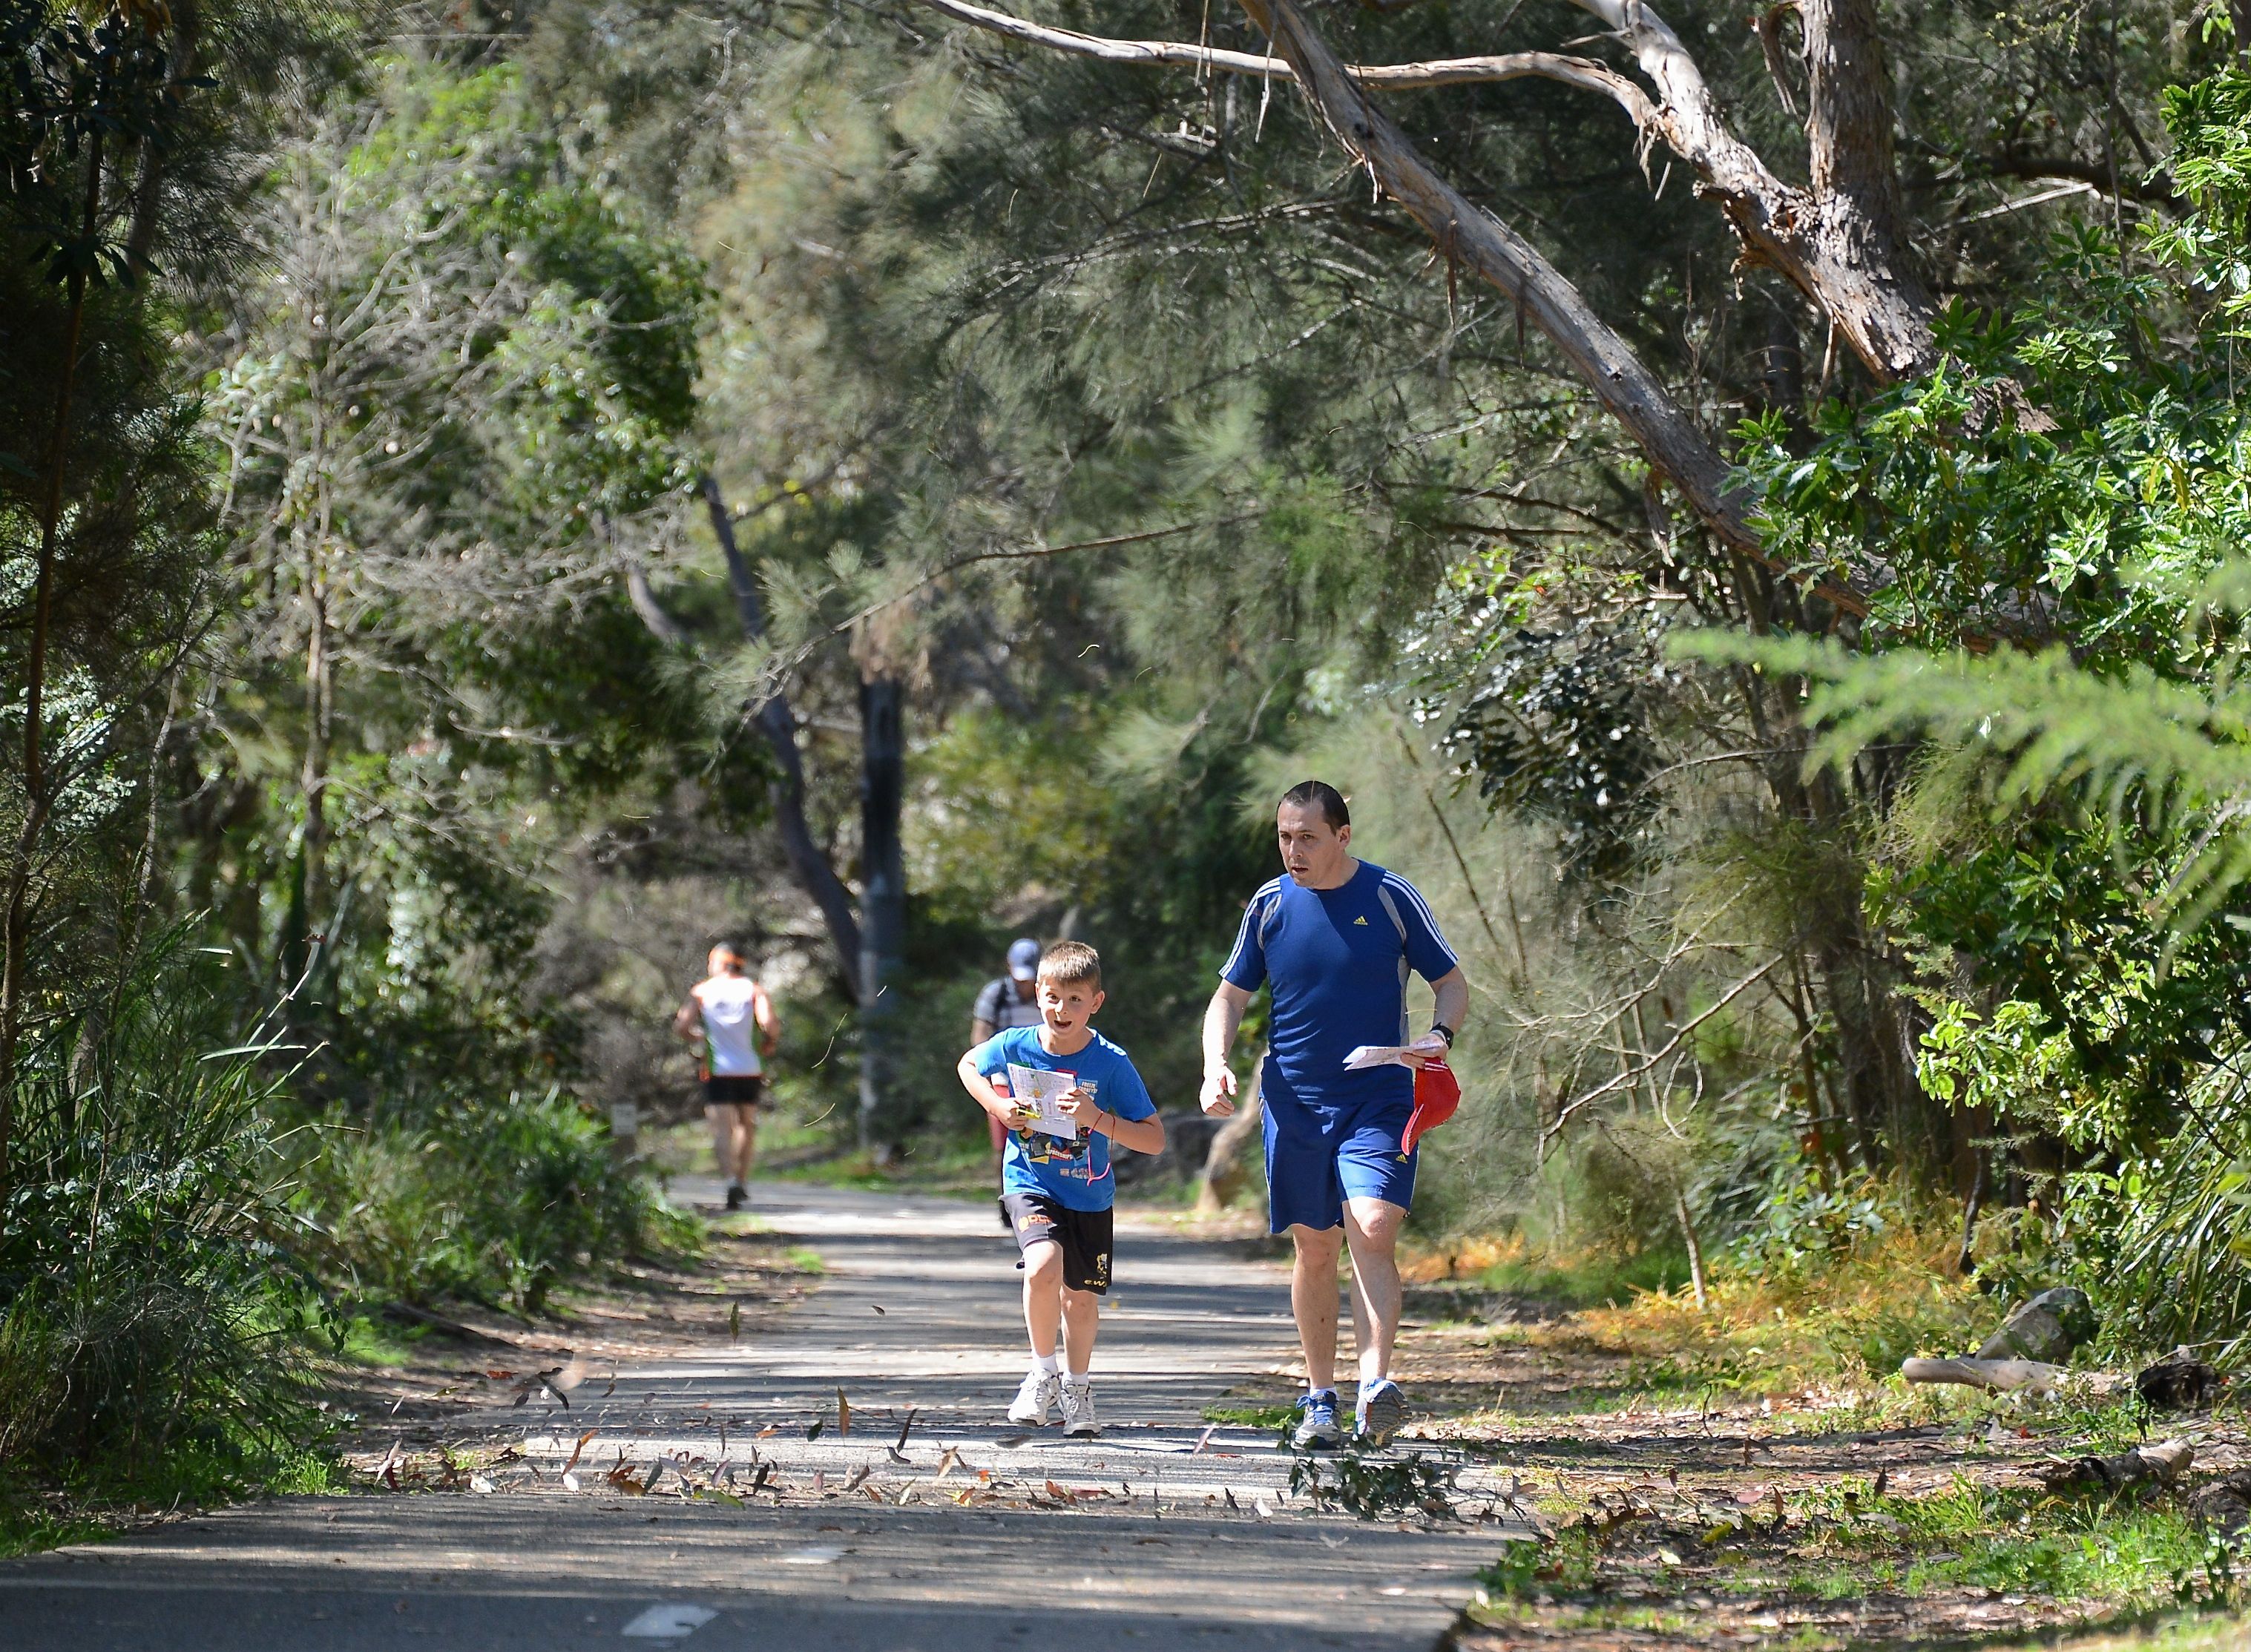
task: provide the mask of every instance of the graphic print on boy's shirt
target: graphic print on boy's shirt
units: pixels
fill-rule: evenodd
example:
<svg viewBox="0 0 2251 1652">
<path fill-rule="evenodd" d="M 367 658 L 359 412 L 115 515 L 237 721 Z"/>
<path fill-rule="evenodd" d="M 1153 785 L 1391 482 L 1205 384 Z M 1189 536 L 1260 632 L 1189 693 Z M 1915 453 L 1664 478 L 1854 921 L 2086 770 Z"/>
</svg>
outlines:
<svg viewBox="0 0 2251 1652">
<path fill-rule="evenodd" d="M 1067 1055 L 1051 1055 L 1039 1044 L 1038 1029 L 1026 1027 L 1002 1031 L 972 1053 L 978 1071 L 987 1079 L 1004 1078 L 1008 1063 L 1071 1075 L 1091 1105 L 1130 1123 L 1155 1116 L 1156 1109 L 1126 1051 L 1098 1033 L 1084 1048 Z M 1098 1210 L 1111 1207 L 1114 1189 L 1107 1135 L 1082 1130 L 1075 1138 L 1063 1138 L 1019 1127 L 1009 1131 L 1003 1163 L 1003 1192 L 1044 1192 L 1072 1210 Z"/>
</svg>

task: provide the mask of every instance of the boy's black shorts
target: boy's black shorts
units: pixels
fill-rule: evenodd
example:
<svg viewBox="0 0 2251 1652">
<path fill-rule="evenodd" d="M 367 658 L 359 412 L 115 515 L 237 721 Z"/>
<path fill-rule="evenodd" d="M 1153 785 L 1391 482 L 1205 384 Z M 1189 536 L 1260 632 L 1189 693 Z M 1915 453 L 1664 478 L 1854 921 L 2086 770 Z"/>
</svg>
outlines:
<svg viewBox="0 0 2251 1652">
<path fill-rule="evenodd" d="M 1076 1211 L 1045 1193 L 1009 1192 L 1002 1200 L 1021 1250 L 1042 1241 L 1058 1243 L 1062 1252 L 1064 1285 L 1073 1290 L 1105 1294 L 1110 1282 L 1113 1218 L 1112 1210 Z"/>
<path fill-rule="evenodd" d="M 703 1081 L 706 1103 L 714 1105 L 762 1106 L 765 1102 L 765 1082 L 761 1075 L 712 1075 Z"/>
</svg>

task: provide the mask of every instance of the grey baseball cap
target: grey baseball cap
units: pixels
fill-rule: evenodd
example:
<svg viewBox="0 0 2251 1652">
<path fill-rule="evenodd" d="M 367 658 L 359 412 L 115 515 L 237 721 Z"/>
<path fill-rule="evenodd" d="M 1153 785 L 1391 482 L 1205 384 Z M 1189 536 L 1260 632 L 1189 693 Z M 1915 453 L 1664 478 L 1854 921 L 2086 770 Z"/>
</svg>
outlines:
<svg viewBox="0 0 2251 1652">
<path fill-rule="evenodd" d="M 1029 980 L 1035 978 L 1042 950 L 1040 944 L 1035 939 L 1026 937 L 1015 941 L 1008 949 L 1008 958 L 1009 971 L 1014 979 Z"/>
</svg>

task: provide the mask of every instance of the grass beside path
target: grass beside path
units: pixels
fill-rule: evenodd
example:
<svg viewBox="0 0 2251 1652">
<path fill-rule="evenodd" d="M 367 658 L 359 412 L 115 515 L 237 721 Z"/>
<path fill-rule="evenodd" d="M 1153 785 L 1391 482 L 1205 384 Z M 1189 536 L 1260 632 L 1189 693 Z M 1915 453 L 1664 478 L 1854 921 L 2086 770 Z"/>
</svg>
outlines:
<svg viewBox="0 0 2251 1652">
<path fill-rule="evenodd" d="M 1949 1236 L 1901 1227 L 1822 1263 L 1722 1274 L 1700 1309 L 1686 1289 L 1645 1291 L 1574 1310 L 1497 1294 L 1479 1298 L 1494 1263 L 1437 1273 L 1436 1307 L 1403 1337 L 1400 1376 L 1427 1414 L 1409 1434 L 1501 1464 L 1547 1537 L 1500 1552 L 1456 1638 L 1462 1652 L 1605 1652 L 1623 1643 L 1677 1649 L 1998 1644 L 2102 1631 L 2085 1649 L 2251 1648 L 2251 1628 L 2220 1613 L 2246 1605 L 2243 1543 L 2200 1519 L 2193 1497 L 2218 1476 L 2251 1468 L 2251 1414 L 2234 1399 L 2207 1413 L 2162 1414 L 2084 1385 L 2054 1399 L 1903 1386 L 1895 1371 L 1903 1354 L 1970 1347 L 2005 1307 L 1964 1285 L 1936 1255 Z M 2043 1469 L 2165 1438 L 2189 1441 L 2196 1457 L 2179 1485 L 2119 1492 L 2051 1492 Z M 1229 1396 L 1229 1405 L 1279 1401 L 1278 1389 Z"/>
</svg>

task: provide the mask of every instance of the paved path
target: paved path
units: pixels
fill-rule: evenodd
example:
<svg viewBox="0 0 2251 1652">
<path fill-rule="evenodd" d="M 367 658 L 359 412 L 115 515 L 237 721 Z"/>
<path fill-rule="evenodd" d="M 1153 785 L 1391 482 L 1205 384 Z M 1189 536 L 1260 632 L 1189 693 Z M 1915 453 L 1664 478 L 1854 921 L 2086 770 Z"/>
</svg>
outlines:
<svg viewBox="0 0 2251 1652">
<path fill-rule="evenodd" d="M 762 1183 L 754 1205 L 770 1226 L 818 1249 L 828 1271 L 811 1299 L 767 1332 L 600 1376 L 575 1393 L 571 1414 L 494 1412 L 489 1427 L 525 1421 L 523 1463 L 493 1476 L 494 1493 L 281 1499 L 181 1523 L 143 1538 L 0 1565 L 0 1642 L 25 1652 L 102 1649 L 617 1649 L 653 1642 L 692 1648 L 948 1652 L 1068 1641 L 1073 1652 L 1163 1646 L 1422 1651 L 1436 1646 L 1503 1538 L 1496 1524 L 1422 1531 L 1317 1513 L 1286 1492 L 1290 1465 L 1264 1431 L 1208 1427 L 1202 1411 L 1230 1385 L 1282 1368 L 1291 1344 L 1284 1271 L 1232 1248 L 1121 1220 L 1117 1296 L 1105 1308 L 1095 1368 L 1104 1436 L 1088 1443 L 1011 1428 L 1001 1415 L 1024 1367 L 1013 1248 L 987 1206 Z M 745 1493 L 760 1471 L 785 1490 L 773 1502 L 619 1496 L 601 1476 L 617 1461 L 646 1467 L 661 1459 Z M 590 1428 L 574 1493 L 561 1489 L 563 1462 Z M 1068 1495 L 1067 1510 L 1022 1507 L 1026 1492 L 1052 1500 L 1049 1486 Z M 888 1450 L 910 1409 L 915 1420 L 901 1462 Z M 998 1492 L 994 1506 L 956 1505 L 971 1487 Z M 855 1414 L 848 1434 L 837 1427 L 838 1388 Z M 678 1191 L 692 1199 L 717 1192 L 690 1180 Z"/>
</svg>

